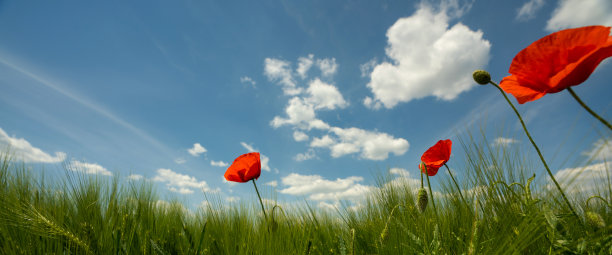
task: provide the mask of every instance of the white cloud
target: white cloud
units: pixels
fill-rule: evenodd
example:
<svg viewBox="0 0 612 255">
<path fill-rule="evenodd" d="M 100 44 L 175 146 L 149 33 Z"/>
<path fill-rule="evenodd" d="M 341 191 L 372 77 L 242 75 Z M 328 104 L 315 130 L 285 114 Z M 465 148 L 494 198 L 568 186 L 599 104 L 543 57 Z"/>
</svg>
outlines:
<svg viewBox="0 0 612 255">
<path fill-rule="evenodd" d="M 284 93 L 287 95 L 296 95 L 301 93 L 302 89 L 298 87 L 293 77 L 289 61 L 285 61 L 278 59 L 270 58 L 266 58 L 264 62 L 264 75 L 271 81 L 275 81 L 279 83 L 283 88 Z"/>
<path fill-rule="evenodd" d="M 363 159 L 378 160 L 385 160 L 391 152 L 398 156 L 404 154 L 408 148 L 408 142 L 401 138 L 397 139 L 390 135 L 373 131 L 368 131 L 353 127 L 349 128 L 332 127 L 322 120 L 317 118 L 316 113 L 320 110 L 332 110 L 346 108 L 349 104 L 335 86 L 317 77 L 309 81 L 308 88 L 304 92 L 289 99 L 288 103 L 285 109 L 286 117 L 275 116 L 269 124 L 273 127 L 290 126 L 294 128 L 294 140 L 299 141 L 305 141 L 310 138 L 305 132 L 316 129 L 329 132 L 311 141 L 310 148 L 329 148 L 332 157 L 339 157 L 350 154 L 359 153 Z M 307 66 L 310 60 L 315 61 L 322 71 L 322 75 L 329 76 L 336 72 L 337 65 L 334 58 L 322 59 L 316 59 L 310 54 L 307 58 L 299 58 L 302 67 L 298 73 Z M 314 150 L 310 150 L 306 153 L 301 153 L 295 156 L 294 160 L 301 161 L 315 157 Z M 283 65 L 288 67 L 290 63 L 284 61 Z"/>
<path fill-rule="evenodd" d="M 327 58 L 323 59 L 318 59 L 317 61 L 317 65 L 321 71 L 322 76 L 326 77 L 330 77 L 336 73 L 338 65 L 337 64 L 335 58 Z"/>
<path fill-rule="evenodd" d="M 189 154 L 190 154 L 195 157 L 196 157 L 203 153 L 207 152 L 207 151 L 201 144 L 197 143 L 195 143 L 192 148 L 188 149 Z"/>
<path fill-rule="evenodd" d="M 240 197 L 234 196 L 228 196 L 227 198 L 226 196 L 226 201 L 230 203 L 239 201 L 240 199 Z"/>
<path fill-rule="evenodd" d="M 22 160 L 26 163 L 56 163 L 64 161 L 67 155 L 63 152 L 56 152 L 54 157 L 38 148 L 32 146 L 29 142 L 22 138 L 11 137 L 0 127 L 0 149 L 6 149 L 8 146 L 9 151 L 15 156 L 17 160 Z"/>
<path fill-rule="evenodd" d="M 247 76 L 243 76 L 245 77 L 241 77 L 240 80 L 241 83 L 248 83 L 252 85 L 253 86 L 257 85 L 256 84 L 256 82 L 251 78 Z"/>
<path fill-rule="evenodd" d="M 375 57 L 367 62 L 361 65 L 360 64 L 361 77 L 365 77 L 369 76 L 369 75 L 377 64 L 377 61 Z"/>
<path fill-rule="evenodd" d="M 311 81 L 307 92 L 310 96 L 305 99 L 305 101 L 313 105 L 314 110 L 322 109 L 326 109 L 333 110 L 337 108 L 345 108 L 348 104 L 335 86 L 326 83 L 317 78 Z"/>
<path fill-rule="evenodd" d="M 612 139 L 599 139 L 593 144 L 592 148 L 588 151 L 583 152 L 582 154 L 586 156 L 590 159 L 592 159 L 600 161 L 604 161 L 612 162 Z"/>
<path fill-rule="evenodd" d="M 555 177 L 565 191 L 569 193 L 574 192 L 587 192 L 587 194 L 596 191 L 597 186 L 598 188 L 607 187 L 607 177 L 605 176 L 612 174 L 612 173 L 605 173 L 611 169 L 612 169 L 612 162 L 607 162 L 607 167 L 605 163 L 598 163 L 589 165 L 584 167 L 570 168 L 563 169 L 554 174 Z M 547 178 L 548 182 L 547 189 L 556 189 L 551 179 Z"/>
<path fill-rule="evenodd" d="M 264 155 L 260 152 L 260 154 L 261 168 L 266 171 L 271 171 L 271 169 L 269 166 L 269 157 L 268 157 Z M 241 142 L 241 145 L 249 152 L 256 152 L 259 150 L 256 150 L 253 146 L 248 144 L 244 142 Z"/>
<path fill-rule="evenodd" d="M 307 141 L 309 138 L 309 136 L 303 132 L 299 131 L 295 130 L 297 131 L 294 131 L 293 136 L 294 140 L 299 142 L 303 141 Z"/>
<path fill-rule="evenodd" d="M 183 158 L 178 158 L 173 161 L 177 164 L 182 164 L 186 163 L 186 160 Z"/>
<path fill-rule="evenodd" d="M 555 31 L 568 28 L 580 27 L 590 25 L 599 25 L 612 26 L 612 1 L 608 0 L 559 0 L 556 8 L 553 12 L 552 16 L 547 23 L 546 30 L 551 31 Z"/>
<path fill-rule="evenodd" d="M 105 168 L 98 164 L 90 163 L 83 162 L 75 160 L 71 160 L 69 167 L 70 170 L 78 172 L 82 172 L 88 174 L 98 174 L 103 175 L 112 176 L 112 173 Z"/>
<path fill-rule="evenodd" d="M 326 135 L 320 138 L 314 138 L 311 143 L 310 146 L 313 147 L 328 147 L 336 143 L 329 135 Z"/>
<path fill-rule="evenodd" d="M 516 19 L 524 21 L 529 20 L 535 17 L 535 13 L 542 8 L 545 2 L 544 0 L 530 0 L 524 4 L 517 10 L 517 14 Z"/>
<path fill-rule="evenodd" d="M 316 157 L 315 153 L 313 149 L 310 149 L 306 152 L 302 153 L 298 153 L 294 158 L 294 160 L 298 161 L 302 161 L 311 159 Z"/>
<path fill-rule="evenodd" d="M 410 176 L 409 172 L 405 169 L 401 168 L 391 168 L 389 171 L 390 175 L 391 174 L 402 176 Z"/>
<path fill-rule="evenodd" d="M 287 114 L 288 118 L 282 118 L 277 116 L 271 121 L 271 125 L 275 128 L 285 125 L 299 126 L 305 129 L 311 121 L 315 120 L 315 116 L 314 107 L 310 104 L 306 102 L 300 97 L 293 97 L 289 102 L 285 110 Z"/>
<path fill-rule="evenodd" d="M 184 194 L 190 194 L 194 193 L 193 189 L 200 189 L 204 192 L 215 192 L 211 190 L 205 181 L 199 181 L 194 177 L 178 173 L 170 169 L 163 169 L 161 168 L 157 170 L 157 175 L 153 179 L 153 181 L 161 182 L 166 184 L 168 190 L 179 193 Z"/>
<path fill-rule="evenodd" d="M 225 167 L 229 165 L 229 164 L 225 162 L 221 161 L 215 161 L 211 160 L 210 164 L 212 165 L 210 166 Z"/>
<path fill-rule="evenodd" d="M 305 79 L 307 77 L 307 73 L 308 71 L 312 66 L 314 62 L 313 57 L 314 59 L 314 55 L 313 54 L 309 54 L 308 57 L 300 57 L 298 60 L 298 67 L 296 70 L 296 71 L 302 79 Z"/>
<path fill-rule="evenodd" d="M 494 140 L 493 145 L 500 146 L 506 146 L 520 142 L 518 140 L 511 138 L 498 137 Z"/>
<path fill-rule="evenodd" d="M 132 174 L 128 176 L 127 179 L 136 181 L 144 179 L 144 176 L 137 174 Z"/>
<path fill-rule="evenodd" d="M 287 187 L 279 191 L 280 193 L 294 195 L 308 195 L 311 200 L 354 200 L 363 199 L 364 195 L 372 189 L 373 187 L 358 183 L 363 181 L 363 177 L 352 176 L 344 179 L 338 178 L 335 180 L 328 180 L 318 175 L 301 175 L 296 173 L 292 173 L 281 179 L 282 184 Z"/>
<path fill-rule="evenodd" d="M 373 160 L 383 160 L 387 158 L 389 153 L 393 153 L 396 155 L 402 155 L 408 150 L 409 146 L 408 141 L 402 138 L 395 138 L 389 134 L 370 131 L 352 127 L 344 129 L 343 128 L 333 127 L 330 131 L 338 137 L 337 141 L 325 136 L 320 139 L 315 138 L 311 144 L 314 147 L 326 147 L 330 148 L 332 157 L 338 157 L 349 154 L 361 152 L 360 156 L 363 158 Z"/>
<path fill-rule="evenodd" d="M 476 86 L 471 77 L 473 70 L 483 67 L 488 61 L 491 44 L 482 38 L 482 31 L 474 31 L 462 24 L 458 23 L 449 28 L 447 8 L 443 8 L 440 12 L 434 13 L 430 6 L 422 4 L 415 14 L 406 18 L 401 18 L 387 30 L 388 44 L 386 54 L 393 62 L 384 62 L 377 65 L 370 74 L 370 81 L 367 86 L 371 89 L 374 96 L 372 100 L 364 100 L 367 106 L 376 106 L 377 101 L 381 103 L 387 108 L 392 108 L 399 103 L 431 96 L 444 100 L 451 100 L 455 98 L 461 93 Z"/>
<path fill-rule="evenodd" d="M 278 181 L 274 180 L 275 181 L 271 181 L 264 184 L 270 186 L 274 187 L 277 187 L 278 185 Z"/>
<path fill-rule="evenodd" d="M 365 130 L 353 127 L 344 129 L 335 127 L 330 128 L 331 133 L 337 137 L 333 138 L 329 135 L 325 135 L 321 137 L 316 137 L 312 139 L 310 146 L 316 148 L 329 148 L 332 157 L 340 157 L 346 155 L 360 152 L 361 158 L 372 160 L 386 160 L 390 152 L 396 155 L 402 155 L 408 150 L 409 146 L 408 141 L 402 138 L 395 138 L 389 134 Z"/>
</svg>

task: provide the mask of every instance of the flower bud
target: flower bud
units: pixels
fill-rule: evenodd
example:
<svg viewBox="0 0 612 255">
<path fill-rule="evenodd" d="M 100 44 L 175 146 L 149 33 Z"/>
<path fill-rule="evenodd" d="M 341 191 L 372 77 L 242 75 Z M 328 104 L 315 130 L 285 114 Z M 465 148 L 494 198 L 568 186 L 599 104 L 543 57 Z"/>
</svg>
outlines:
<svg viewBox="0 0 612 255">
<path fill-rule="evenodd" d="M 417 206 L 419 210 L 421 213 L 424 212 L 427 206 L 428 202 L 428 196 L 427 191 L 423 188 L 422 188 L 418 190 L 417 201 Z"/>
<path fill-rule="evenodd" d="M 589 211 L 587 211 L 585 215 L 586 221 L 587 224 L 595 228 L 604 228 L 606 225 L 604 220 L 601 215 L 595 212 Z"/>
<path fill-rule="evenodd" d="M 477 70 L 473 72 L 473 78 L 477 83 L 481 85 L 485 85 L 489 83 L 491 81 L 491 77 L 489 73 L 489 72 L 482 70 Z"/>
</svg>

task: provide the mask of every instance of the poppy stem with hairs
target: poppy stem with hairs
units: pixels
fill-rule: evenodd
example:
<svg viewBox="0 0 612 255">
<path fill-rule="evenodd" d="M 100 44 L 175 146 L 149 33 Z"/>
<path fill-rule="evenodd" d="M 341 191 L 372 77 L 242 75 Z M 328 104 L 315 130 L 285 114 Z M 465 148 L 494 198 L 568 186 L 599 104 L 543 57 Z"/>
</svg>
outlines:
<svg viewBox="0 0 612 255">
<path fill-rule="evenodd" d="M 504 97 L 507 102 L 512 108 L 517 116 L 525 132 L 531 143 L 536 150 L 549 176 L 553 181 L 555 185 L 560 192 L 564 200 L 573 214 L 580 220 L 580 218 L 575 211 L 572 206 L 569 200 L 568 200 L 561 187 L 552 173 L 547 164 L 539 148 L 534 141 L 531 136 L 527 129 L 525 124 L 521 116 L 515 107 L 509 99 L 506 94 L 501 87 L 493 81 L 489 81 L 489 83 L 495 86 L 501 93 Z"/>
<path fill-rule="evenodd" d="M 435 202 L 433 194 L 430 183 L 428 171 L 427 173 L 427 167 L 424 163 L 423 166 L 425 169 L 426 174 L 425 175 L 427 179 L 428 186 L 428 190 L 429 189 L 432 202 L 433 208 L 436 214 L 437 217 L 437 213 L 438 214 L 436 209 Z"/>
<path fill-rule="evenodd" d="M 421 188 L 423 189 L 424 188 L 423 181 L 423 172 L 421 172 Z"/>
<path fill-rule="evenodd" d="M 588 107 L 578 96 L 569 86 L 567 89 L 572 96 L 584 109 L 601 122 L 605 125 L 611 130 L 612 130 L 612 125 L 605 120 Z"/>
<path fill-rule="evenodd" d="M 259 199 L 260 203 L 264 216 L 267 222 L 267 215 L 265 211 L 263 203 L 259 192 L 255 182 L 255 179 L 252 179 L 252 181 L 254 185 L 255 189 Z"/>
<path fill-rule="evenodd" d="M 467 205 L 467 203 L 463 195 L 462 194 L 461 189 L 453 176 L 451 170 L 450 172 L 450 168 L 446 165 L 448 164 L 444 164 L 444 165 L 447 169 L 451 178 L 455 184 L 461 197 L 461 198 L 466 205 Z"/>
</svg>

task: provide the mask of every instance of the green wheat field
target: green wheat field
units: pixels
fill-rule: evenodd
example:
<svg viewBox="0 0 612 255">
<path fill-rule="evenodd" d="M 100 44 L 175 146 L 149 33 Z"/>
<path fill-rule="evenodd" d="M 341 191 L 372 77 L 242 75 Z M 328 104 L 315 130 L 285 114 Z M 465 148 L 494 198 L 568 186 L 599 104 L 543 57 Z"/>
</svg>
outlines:
<svg viewBox="0 0 612 255">
<path fill-rule="evenodd" d="M 556 190 L 533 180 L 534 174 L 545 176 L 544 172 L 533 172 L 538 166 L 525 151 L 491 147 L 485 138 L 477 139 L 469 136 L 460 141 L 466 155 L 454 155 L 454 160 L 465 160 L 465 176 L 457 176 L 465 198 L 464 202 L 448 175 L 437 175 L 442 184 L 440 192 L 435 192 L 422 213 L 417 206 L 416 188 L 402 182 L 392 182 L 389 175 L 378 175 L 378 187 L 368 197 L 364 207 L 354 211 L 347 203 L 335 212 L 317 209 L 305 201 L 292 206 L 266 203 L 267 219 L 263 217 L 259 204 L 254 194 L 250 202 L 229 206 L 211 194 L 206 195 L 207 205 L 195 211 L 186 209 L 179 201 L 160 203 L 151 183 L 101 179 L 68 171 L 64 182 L 53 185 L 45 182 L 45 177 L 11 157 L 10 153 L 3 153 L 0 162 L 0 249 L 3 254 L 612 254 L 612 214 L 609 207 L 612 189 L 610 176 L 603 176 L 602 186 L 596 187 L 594 194 L 584 194 L 578 191 L 566 191 L 579 216 L 571 213 Z M 274 201 L 275 194 L 263 192 L 265 201 Z"/>
</svg>

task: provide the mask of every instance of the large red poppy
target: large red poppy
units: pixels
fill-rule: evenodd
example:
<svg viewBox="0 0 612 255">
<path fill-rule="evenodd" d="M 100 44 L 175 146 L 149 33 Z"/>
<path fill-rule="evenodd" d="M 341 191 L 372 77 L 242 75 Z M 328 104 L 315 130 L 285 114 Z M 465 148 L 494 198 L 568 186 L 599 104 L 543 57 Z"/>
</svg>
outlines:
<svg viewBox="0 0 612 255">
<path fill-rule="evenodd" d="M 506 77 L 501 81 L 500 86 L 504 91 L 515 96 L 520 104 L 538 99 L 546 94 L 559 92 L 571 86 L 578 85 L 586 80 L 602 60 L 612 56 L 612 36 L 610 36 L 610 27 L 600 26 L 589 26 L 578 28 L 562 30 L 551 34 L 536 41 L 516 55 L 511 64 L 509 72 L 511 75 Z"/>
<path fill-rule="evenodd" d="M 247 182 L 253 179 L 256 179 L 260 176 L 261 170 L 260 154 L 257 152 L 252 152 L 250 153 L 244 154 L 235 159 L 231 166 L 227 170 L 224 175 L 225 179 L 228 181 L 240 182 L 242 183 Z"/>
<path fill-rule="evenodd" d="M 421 159 L 422 163 L 419 164 L 419 168 L 423 173 L 427 173 L 429 176 L 433 176 L 437 174 L 439 168 L 443 166 L 449 159 L 451 154 L 452 142 L 450 139 L 438 141 L 435 145 L 431 147 L 422 155 Z M 426 166 L 427 172 L 423 168 L 423 164 Z"/>
</svg>

